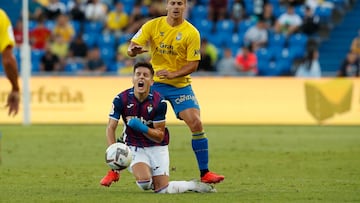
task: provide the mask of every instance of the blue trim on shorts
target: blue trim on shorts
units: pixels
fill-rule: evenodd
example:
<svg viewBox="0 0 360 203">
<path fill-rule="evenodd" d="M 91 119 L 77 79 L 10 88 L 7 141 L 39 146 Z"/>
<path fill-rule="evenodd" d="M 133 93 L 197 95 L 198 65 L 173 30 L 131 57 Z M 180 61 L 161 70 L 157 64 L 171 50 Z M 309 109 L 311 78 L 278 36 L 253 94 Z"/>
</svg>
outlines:
<svg viewBox="0 0 360 203">
<path fill-rule="evenodd" d="M 201 109 L 200 108 L 200 107 L 193 91 L 191 85 L 185 86 L 187 87 L 178 88 L 171 85 L 166 84 L 162 83 L 156 83 L 156 82 L 152 85 L 152 89 L 159 92 L 165 99 L 169 101 L 173 108 L 177 118 L 180 119 L 179 117 L 179 113 L 184 110 L 191 108 Z"/>
</svg>

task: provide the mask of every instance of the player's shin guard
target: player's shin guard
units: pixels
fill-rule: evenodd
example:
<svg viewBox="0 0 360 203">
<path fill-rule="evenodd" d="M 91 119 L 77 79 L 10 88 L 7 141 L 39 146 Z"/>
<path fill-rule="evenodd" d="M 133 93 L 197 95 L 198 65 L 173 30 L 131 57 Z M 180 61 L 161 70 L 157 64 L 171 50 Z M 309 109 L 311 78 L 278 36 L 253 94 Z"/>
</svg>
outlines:
<svg viewBox="0 0 360 203">
<path fill-rule="evenodd" d="M 197 159 L 198 166 L 200 170 L 207 170 L 208 168 L 208 140 L 204 132 L 197 132 L 192 134 L 192 147 Z"/>
</svg>

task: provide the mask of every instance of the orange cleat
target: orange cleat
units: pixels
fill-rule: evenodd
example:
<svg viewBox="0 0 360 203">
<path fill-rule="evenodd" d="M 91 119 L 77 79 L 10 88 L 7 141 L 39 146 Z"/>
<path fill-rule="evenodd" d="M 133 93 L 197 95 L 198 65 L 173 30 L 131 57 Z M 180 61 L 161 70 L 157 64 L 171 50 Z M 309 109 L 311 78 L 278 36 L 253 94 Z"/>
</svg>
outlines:
<svg viewBox="0 0 360 203">
<path fill-rule="evenodd" d="M 108 187 L 113 183 L 111 182 L 117 182 L 119 180 L 120 176 L 121 175 L 117 172 L 112 170 L 110 170 L 105 177 L 102 178 L 100 182 L 101 185 Z"/>
<path fill-rule="evenodd" d="M 223 175 L 219 175 L 215 173 L 211 172 L 207 172 L 202 178 L 201 176 L 201 182 L 208 183 L 218 183 L 224 180 L 225 177 Z"/>
</svg>

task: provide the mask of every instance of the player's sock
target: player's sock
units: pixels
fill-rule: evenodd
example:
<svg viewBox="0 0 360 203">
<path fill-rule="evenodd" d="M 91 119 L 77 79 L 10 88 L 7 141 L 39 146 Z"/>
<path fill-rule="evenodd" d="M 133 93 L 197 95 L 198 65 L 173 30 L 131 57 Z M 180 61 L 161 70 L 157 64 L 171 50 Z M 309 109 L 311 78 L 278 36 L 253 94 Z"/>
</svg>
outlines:
<svg viewBox="0 0 360 203">
<path fill-rule="evenodd" d="M 179 193 L 183 193 L 187 191 L 190 191 L 195 189 L 196 185 L 194 182 L 188 181 L 170 181 L 168 185 L 155 191 L 157 193 L 167 193 L 172 194 Z"/>
<path fill-rule="evenodd" d="M 206 136 L 205 132 L 194 132 L 192 136 L 192 146 L 194 153 L 195 153 L 199 169 L 200 169 L 202 177 L 207 171 L 208 173 L 208 140 L 206 137 Z"/>
<path fill-rule="evenodd" d="M 138 181 L 136 181 L 136 183 L 140 189 L 144 190 L 148 190 L 152 189 L 152 179 L 148 180 Z"/>
</svg>

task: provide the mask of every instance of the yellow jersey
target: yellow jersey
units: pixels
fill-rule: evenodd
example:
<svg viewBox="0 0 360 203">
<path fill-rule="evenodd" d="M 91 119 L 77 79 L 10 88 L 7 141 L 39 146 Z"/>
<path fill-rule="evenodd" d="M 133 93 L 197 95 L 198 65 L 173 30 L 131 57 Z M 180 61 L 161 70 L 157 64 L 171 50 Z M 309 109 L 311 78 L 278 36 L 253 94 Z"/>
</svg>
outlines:
<svg viewBox="0 0 360 203">
<path fill-rule="evenodd" d="M 11 23 L 7 15 L 4 10 L 0 9 L 0 53 L 2 53 L 6 47 L 15 45 L 15 40 L 13 31 Z"/>
<path fill-rule="evenodd" d="M 162 16 L 151 20 L 145 23 L 134 36 L 131 41 L 137 44 L 144 46 L 149 45 L 150 49 L 151 62 L 155 71 L 165 69 L 171 72 L 180 69 L 190 61 L 197 61 L 201 59 L 200 50 L 200 33 L 195 27 L 186 20 L 180 25 L 173 27 L 168 24 L 166 20 L 166 16 Z M 185 87 L 191 83 L 191 78 L 189 74 L 185 76 L 176 78 L 170 80 L 154 76 L 154 81 L 156 82 L 168 84 L 177 87 Z"/>
</svg>

